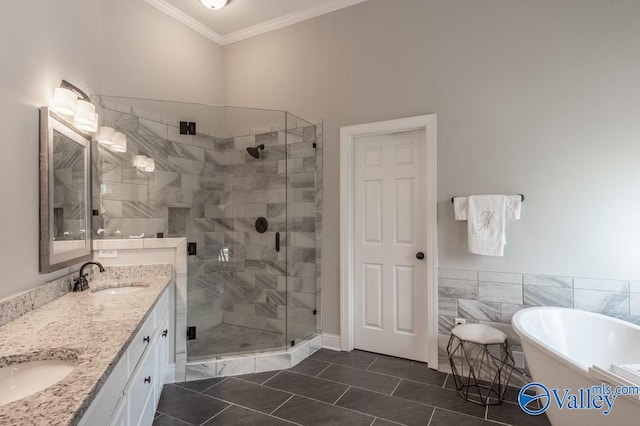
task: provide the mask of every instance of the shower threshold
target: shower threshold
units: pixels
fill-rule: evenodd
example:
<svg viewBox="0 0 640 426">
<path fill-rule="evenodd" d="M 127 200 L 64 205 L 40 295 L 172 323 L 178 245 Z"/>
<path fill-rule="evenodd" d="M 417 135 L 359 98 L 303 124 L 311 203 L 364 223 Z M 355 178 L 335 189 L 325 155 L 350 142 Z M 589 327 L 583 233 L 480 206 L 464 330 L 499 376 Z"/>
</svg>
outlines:
<svg viewBox="0 0 640 426">
<path fill-rule="evenodd" d="M 273 332 L 229 324 L 222 323 L 208 330 L 198 334 L 197 339 L 188 341 L 187 344 L 188 361 L 196 361 L 216 359 L 223 357 L 241 356 L 248 353 L 269 352 L 283 350 L 286 345 L 286 336 L 282 333 Z"/>
<path fill-rule="evenodd" d="M 291 368 L 321 348 L 321 334 L 315 334 L 299 342 L 289 349 L 269 352 L 264 351 L 234 355 L 227 355 L 198 360 L 188 360 L 186 366 L 186 381 L 191 381 L 204 379 L 262 372 Z"/>
</svg>

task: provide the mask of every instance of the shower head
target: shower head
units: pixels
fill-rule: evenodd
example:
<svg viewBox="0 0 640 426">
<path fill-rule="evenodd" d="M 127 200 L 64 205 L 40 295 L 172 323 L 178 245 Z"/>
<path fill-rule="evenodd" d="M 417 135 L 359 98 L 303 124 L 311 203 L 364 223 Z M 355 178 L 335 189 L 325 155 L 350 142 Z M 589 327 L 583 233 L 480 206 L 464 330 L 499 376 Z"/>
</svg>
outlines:
<svg viewBox="0 0 640 426">
<path fill-rule="evenodd" d="M 249 147 L 248 146 L 247 151 L 252 157 L 256 158 L 260 158 L 260 150 L 264 150 L 265 146 L 264 144 L 261 144 L 256 147 Z"/>
</svg>

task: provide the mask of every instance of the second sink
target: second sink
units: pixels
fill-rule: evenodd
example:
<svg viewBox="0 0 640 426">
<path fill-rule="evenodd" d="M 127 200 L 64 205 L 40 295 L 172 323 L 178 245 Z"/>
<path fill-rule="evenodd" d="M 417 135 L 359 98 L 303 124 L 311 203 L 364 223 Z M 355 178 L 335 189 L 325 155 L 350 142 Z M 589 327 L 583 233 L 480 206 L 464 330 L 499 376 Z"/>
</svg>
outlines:
<svg viewBox="0 0 640 426">
<path fill-rule="evenodd" d="M 53 385 L 66 377 L 75 367 L 74 361 L 56 360 L 39 360 L 10 365 L 0 368 L 0 406 L 23 398 L 45 389 Z"/>
<path fill-rule="evenodd" d="M 141 291 L 148 287 L 142 283 L 136 282 L 131 282 L 129 283 L 120 283 L 112 285 L 100 286 L 96 288 L 91 290 L 92 293 L 99 295 L 115 295 L 131 293 Z"/>
</svg>

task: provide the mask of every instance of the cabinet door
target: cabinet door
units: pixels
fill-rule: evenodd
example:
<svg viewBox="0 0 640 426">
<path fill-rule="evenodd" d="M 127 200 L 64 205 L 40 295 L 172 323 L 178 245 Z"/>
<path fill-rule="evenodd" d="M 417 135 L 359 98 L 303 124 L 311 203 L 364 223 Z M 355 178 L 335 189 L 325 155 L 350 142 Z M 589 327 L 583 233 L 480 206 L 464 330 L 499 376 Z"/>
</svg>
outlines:
<svg viewBox="0 0 640 426">
<path fill-rule="evenodd" d="M 123 390 L 128 379 L 127 368 L 128 353 L 125 353 L 112 371 L 96 397 L 91 404 L 89 408 L 80 421 L 78 426 L 89 426 L 104 425 L 117 408 L 118 402 L 123 397 Z"/>
<path fill-rule="evenodd" d="M 169 328 L 169 317 L 168 311 L 159 325 L 158 330 L 159 335 L 156 340 L 157 344 L 157 376 L 155 392 L 155 403 L 157 404 L 160 398 L 162 390 L 169 364 L 169 344 L 171 336 Z"/>
<path fill-rule="evenodd" d="M 128 426 L 128 401 L 126 397 L 122 397 L 117 407 L 108 423 L 109 426 Z"/>
<path fill-rule="evenodd" d="M 156 353 L 156 343 L 152 342 L 145 352 L 134 373 L 129 383 L 127 392 L 130 416 L 130 425 L 136 425 L 140 424 L 142 418 L 148 402 L 151 401 L 155 402 L 155 384 L 157 380 Z"/>
</svg>

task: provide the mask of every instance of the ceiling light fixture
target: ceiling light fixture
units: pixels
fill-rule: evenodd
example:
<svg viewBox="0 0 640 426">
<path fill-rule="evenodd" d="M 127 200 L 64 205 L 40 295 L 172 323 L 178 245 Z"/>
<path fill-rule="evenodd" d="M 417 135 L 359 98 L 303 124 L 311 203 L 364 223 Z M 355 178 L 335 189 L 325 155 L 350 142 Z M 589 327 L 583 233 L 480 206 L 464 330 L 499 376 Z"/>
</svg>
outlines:
<svg viewBox="0 0 640 426">
<path fill-rule="evenodd" d="M 228 2 L 228 0 L 200 0 L 203 5 L 208 8 L 215 10 L 223 8 Z"/>
</svg>

